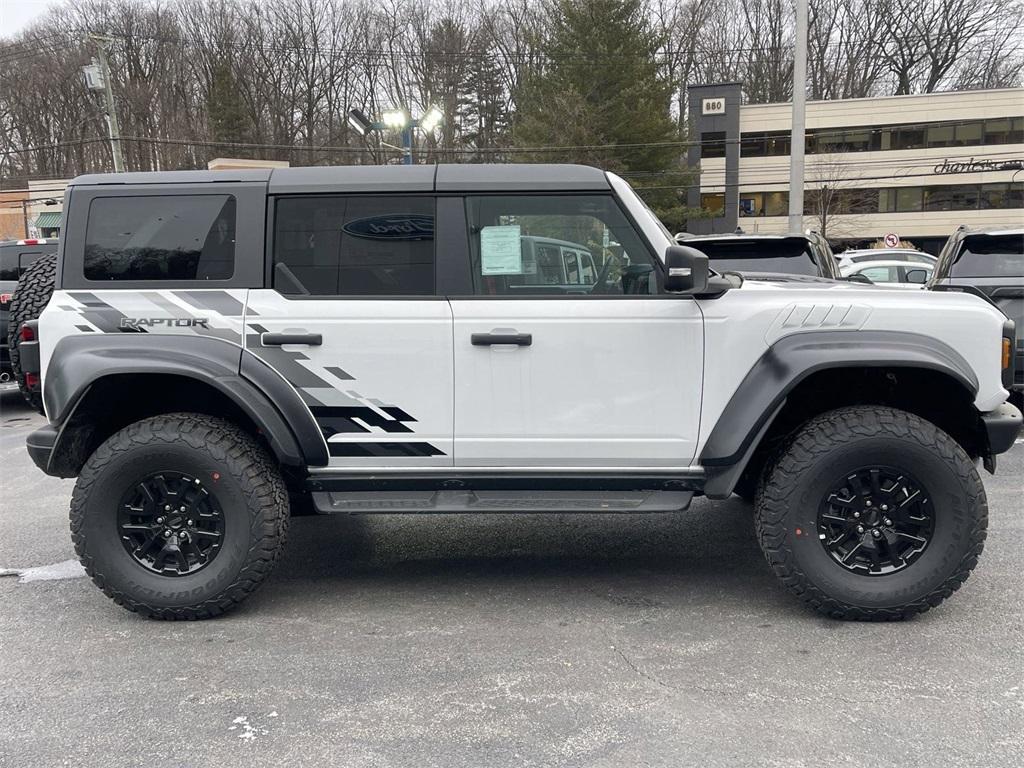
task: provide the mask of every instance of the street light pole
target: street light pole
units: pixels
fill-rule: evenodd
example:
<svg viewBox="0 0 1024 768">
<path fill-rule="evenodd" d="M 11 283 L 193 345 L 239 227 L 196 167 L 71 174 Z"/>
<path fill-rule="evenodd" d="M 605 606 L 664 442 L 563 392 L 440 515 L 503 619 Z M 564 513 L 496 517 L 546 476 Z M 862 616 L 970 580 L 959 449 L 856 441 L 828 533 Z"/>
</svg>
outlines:
<svg viewBox="0 0 1024 768">
<path fill-rule="evenodd" d="M 793 92 L 791 141 L 791 162 L 789 186 L 789 205 L 788 228 L 790 232 L 801 232 L 804 209 L 806 80 L 808 33 L 808 0 L 796 0 L 796 17 L 794 51 Z"/>
<path fill-rule="evenodd" d="M 402 160 L 402 164 L 407 165 L 412 165 L 414 161 L 413 158 L 413 128 L 418 126 L 418 121 L 413 120 L 402 130 L 402 143 L 404 152 Z"/>
</svg>

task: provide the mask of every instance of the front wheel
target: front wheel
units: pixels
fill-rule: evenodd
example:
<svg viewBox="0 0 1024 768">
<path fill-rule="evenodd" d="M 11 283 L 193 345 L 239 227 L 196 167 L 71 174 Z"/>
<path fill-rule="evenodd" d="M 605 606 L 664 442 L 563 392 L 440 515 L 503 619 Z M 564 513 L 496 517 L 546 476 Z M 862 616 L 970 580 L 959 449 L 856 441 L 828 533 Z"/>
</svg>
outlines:
<svg viewBox="0 0 1024 768">
<path fill-rule="evenodd" d="M 757 534 L 768 562 L 787 589 L 819 611 L 835 618 L 862 620 L 896 620 L 926 611 L 957 591 L 977 564 L 986 537 L 987 503 L 983 485 L 972 461 L 955 441 L 936 426 L 912 414 L 886 407 L 848 407 L 820 415 L 807 423 L 764 475 L 756 499 Z"/>
<path fill-rule="evenodd" d="M 94 582 L 112 599 L 129 610 L 159 619 L 197 619 L 215 616 L 237 605 L 261 584 L 278 560 L 285 540 L 289 516 L 288 494 L 280 473 L 263 447 L 240 428 L 222 419 L 196 414 L 172 414 L 148 418 L 126 427 L 105 441 L 86 462 L 73 491 L 70 513 L 72 536 L 79 558 Z"/>
</svg>

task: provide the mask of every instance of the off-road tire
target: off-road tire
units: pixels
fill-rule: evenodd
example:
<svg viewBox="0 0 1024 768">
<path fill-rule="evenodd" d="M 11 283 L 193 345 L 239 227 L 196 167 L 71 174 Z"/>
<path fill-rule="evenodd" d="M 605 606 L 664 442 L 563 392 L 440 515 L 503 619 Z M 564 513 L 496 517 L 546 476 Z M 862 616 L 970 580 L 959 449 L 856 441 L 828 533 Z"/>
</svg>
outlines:
<svg viewBox="0 0 1024 768">
<path fill-rule="evenodd" d="M 40 414 L 44 412 L 41 392 L 32 392 L 27 389 L 24 375 L 20 366 L 20 356 L 18 348 L 18 330 L 24 322 L 37 319 L 49 301 L 53 293 L 57 266 L 57 255 L 51 254 L 39 258 L 28 267 L 19 280 L 10 305 L 8 331 L 8 346 L 12 370 L 21 393 L 30 406 Z"/>
<path fill-rule="evenodd" d="M 265 449 L 239 427 L 220 418 L 188 413 L 177 413 L 148 418 L 132 424 L 107 439 L 86 462 L 74 488 L 69 514 L 74 547 L 88 575 L 106 595 L 123 607 L 151 618 L 173 620 L 193 620 L 214 617 L 238 605 L 267 578 L 282 553 L 289 521 L 288 493 L 279 471 Z M 151 471 L 178 471 L 201 479 L 210 486 L 226 518 L 221 551 L 200 571 L 179 576 L 166 576 L 150 572 L 132 558 L 121 543 L 115 522 L 120 498 L 136 479 Z"/>
<path fill-rule="evenodd" d="M 948 434 L 916 415 L 886 407 L 858 406 L 829 411 L 809 421 L 774 459 L 760 481 L 756 503 L 756 533 L 769 564 L 786 589 L 820 612 L 837 619 L 886 621 L 908 618 L 938 605 L 960 587 L 977 564 L 986 538 L 988 510 L 984 488 L 972 460 Z M 933 539 L 917 560 L 901 571 L 873 576 L 850 572 L 830 558 L 818 535 L 818 507 L 831 480 L 864 464 L 887 462 L 920 478 L 930 490 L 934 520 Z"/>
</svg>

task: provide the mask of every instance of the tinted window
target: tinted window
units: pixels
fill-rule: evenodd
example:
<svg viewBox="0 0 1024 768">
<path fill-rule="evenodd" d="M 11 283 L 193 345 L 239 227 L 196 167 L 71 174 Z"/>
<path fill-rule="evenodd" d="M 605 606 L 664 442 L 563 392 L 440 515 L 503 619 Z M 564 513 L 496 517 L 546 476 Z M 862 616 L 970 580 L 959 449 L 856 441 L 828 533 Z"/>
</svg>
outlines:
<svg viewBox="0 0 1024 768">
<path fill-rule="evenodd" d="M 894 282 L 899 282 L 899 276 L 897 267 L 884 266 L 882 267 L 866 267 L 858 272 L 875 283 Z"/>
<path fill-rule="evenodd" d="M 432 198 L 403 196 L 356 197 L 297 197 L 280 199 L 276 206 L 273 287 L 281 293 L 295 295 L 430 295 L 434 293 L 434 203 Z"/>
<path fill-rule="evenodd" d="M 84 277 L 92 281 L 121 280 L 159 281 L 164 280 L 228 280 L 234 272 L 236 200 L 232 195 L 169 195 L 162 196 L 95 198 L 90 205 L 84 259 Z"/>
<path fill-rule="evenodd" d="M 800 239 L 781 239 L 777 240 L 729 240 L 686 243 L 706 254 L 709 258 L 711 266 L 717 272 L 729 271 L 748 272 L 769 272 L 817 276 L 821 274 L 807 242 Z"/>
<path fill-rule="evenodd" d="M 656 265 L 647 247 L 611 197 L 602 195 L 496 196 L 467 198 L 467 216 L 470 227 L 470 245 L 475 293 L 484 295 L 593 294 L 612 295 L 657 293 Z"/>
<path fill-rule="evenodd" d="M 29 246 L 30 250 L 26 250 L 26 246 L 15 245 L 0 247 L 0 280 L 9 281 L 17 281 L 27 268 L 40 257 L 56 251 L 56 242 L 42 250 L 31 250 L 38 246 Z"/>
<path fill-rule="evenodd" d="M 950 275 L 954 277 L 995 277 L 1006 276 L 1019 277 L 1024 276 L 1024 237 L 1017 235 L 965 237 L 961 251 L 951 266 Z"/>
</svg>

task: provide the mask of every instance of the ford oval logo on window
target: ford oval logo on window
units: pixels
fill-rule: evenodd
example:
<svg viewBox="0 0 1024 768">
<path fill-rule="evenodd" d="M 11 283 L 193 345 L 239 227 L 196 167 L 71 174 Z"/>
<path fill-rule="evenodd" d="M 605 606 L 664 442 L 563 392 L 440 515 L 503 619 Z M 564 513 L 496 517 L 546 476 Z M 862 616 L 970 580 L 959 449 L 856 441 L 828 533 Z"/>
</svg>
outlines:
<svg viewBox="0 0 1024 768">
<path fill-rule="evenodd" d="M 385 240 L 432 240 L 434 236 L 434 219 L 430 216 L 415 214 L 393 214 L 389 215 L 375 216 L 352 220 L 343 226 L 343 231 L 352 236 L 361 238 Z"/>
</svg>

